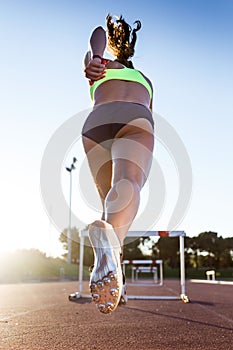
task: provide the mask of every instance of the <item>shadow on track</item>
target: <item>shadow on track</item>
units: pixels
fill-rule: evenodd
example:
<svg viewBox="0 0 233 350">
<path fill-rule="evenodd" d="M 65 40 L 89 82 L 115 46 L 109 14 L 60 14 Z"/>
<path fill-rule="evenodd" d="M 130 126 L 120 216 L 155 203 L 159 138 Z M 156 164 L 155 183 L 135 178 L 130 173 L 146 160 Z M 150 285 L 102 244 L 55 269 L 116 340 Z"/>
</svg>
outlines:
<svg viewBox="0 0 233 350">
<path fill-rule="evenodd" d="M 176 320 L 193 323 L 193 324 L 197 324 L 201 325 L 215 328 L 220 329 L 231 331 L 233 331 L 233 328 L 220 326 L 218 325 L 206 322 L 199 321 L 184 317 L 181 317 L 163 313 L 161 313 L 153 311 L 145 310 L 133 307 L 125 306 L 124 308 L 132 311 L 133 310 L 138 311 L 144 313 L 155 315 L 160 317 L 164 317 Z M 200 302 L 196 302 L 197 304 Z"/>
</svg>

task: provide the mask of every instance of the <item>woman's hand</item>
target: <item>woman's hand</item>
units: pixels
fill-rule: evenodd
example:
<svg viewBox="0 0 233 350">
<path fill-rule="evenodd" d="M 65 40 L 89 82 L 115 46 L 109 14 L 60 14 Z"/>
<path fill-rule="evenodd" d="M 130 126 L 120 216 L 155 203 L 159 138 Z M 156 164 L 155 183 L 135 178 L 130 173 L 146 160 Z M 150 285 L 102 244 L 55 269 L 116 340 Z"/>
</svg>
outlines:
<svg viewBox="0 0 233 350">
<path fill-rule="evenodd" d="M 96 57 L 96 58 L 90 60 L 86 67 L 84 71 L 85 73 L 86 78 L 90 79 L 92 81 L 96 81 L 105 77 L 105 64 L 102 64 L 100 58 Z"/>
</svg>

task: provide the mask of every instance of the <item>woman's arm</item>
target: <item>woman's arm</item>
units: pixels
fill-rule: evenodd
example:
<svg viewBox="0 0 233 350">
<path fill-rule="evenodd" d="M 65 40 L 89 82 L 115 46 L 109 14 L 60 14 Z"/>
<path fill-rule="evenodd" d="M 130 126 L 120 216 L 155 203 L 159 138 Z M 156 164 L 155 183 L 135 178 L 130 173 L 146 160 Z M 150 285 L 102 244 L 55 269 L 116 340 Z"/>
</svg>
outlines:
<svg viewBox="0 0 233 350">
<path fill-rule="evenodd" d="M 103 28 L 101 27 L 97 27 L 93 32 L 90 39 L 91 52 L 91 54 L 89 50 L 86 55 L 84 60 L 85 68 L 85 76 L 89 79 L 93 81 L 95 81 L 103 78 L 105 74 L 105 65 L 101 63 L 101 57 L 103 57 L 103 54 L 105 50 L 106 44 L 106 34 Z"/>
<path fill-rule="evenodd" d="M 86 68 L 90 62 L 91 60 L 91 51 L 87 51 L 87 52 L 84 58 L 84 67 Z"/>
<path fill-rule="evenodd" d="M 149 106 L 150 109 L 152 113 L 153 111 L 153 100 L 151 99 L 150 104 L 150 108 Z"/>
</svg>

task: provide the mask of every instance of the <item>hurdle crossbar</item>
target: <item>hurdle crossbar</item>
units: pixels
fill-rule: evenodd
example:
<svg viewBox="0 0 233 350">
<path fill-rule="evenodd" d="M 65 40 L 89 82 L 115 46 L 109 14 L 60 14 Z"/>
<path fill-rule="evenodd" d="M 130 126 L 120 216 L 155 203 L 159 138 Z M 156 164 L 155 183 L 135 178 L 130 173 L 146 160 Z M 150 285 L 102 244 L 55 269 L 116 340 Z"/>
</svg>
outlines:
<svg viewBox="0 0 233 350">
<path fill-rule="evenodd" d="M 179 237 L 180 253 L 180 296 L 158 296 L 152 295 L 154 296 L 142 295 L 127 295 L 128 299 L 138 299 L 159 300 L 181 300 L 185 302 L 190 301 L 186 295 L 185 286 L 185 270 L 184 247 L 184 238 L 187 234 L 183 231 L 146 231 L 148 232 L 140 231 L 129 231 L 126 237 L 147 237 L 151 236 L 166 237 Z M 73 300 L 81 298 L 91 298 L 91 294 L 83 294 L 83 272 L 84 250 L 84 241 L 85 237 L 88 237 L 88 231 L 82 230 L 80 233 L 80 251 L 79 274 L 79 280 L 78 282 L 79 286 L 78 292 L 74 293 L 69 296 L 69 300 Z"/>
</svg>

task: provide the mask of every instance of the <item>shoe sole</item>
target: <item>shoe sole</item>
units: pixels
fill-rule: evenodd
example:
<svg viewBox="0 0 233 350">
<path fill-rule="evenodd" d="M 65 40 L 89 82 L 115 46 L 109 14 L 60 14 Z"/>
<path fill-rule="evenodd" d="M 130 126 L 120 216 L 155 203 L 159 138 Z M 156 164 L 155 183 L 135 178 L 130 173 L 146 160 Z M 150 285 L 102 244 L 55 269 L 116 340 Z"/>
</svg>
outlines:
<svg viewBox="0 0 233 350">
<path fill-rule="evenodd" d="M 118 281 L 115 273 L 111 271 L 108 275 L 103 277 L 104 278 L 100 280 L 96 283 L 92 281 L 90 285 L 90 289 L 92 297 L 92 301 L 96 304 L 96 306 L 100 312 L 107 314 L 113 312 L 116 308 L 119 302 L 121 296 L 120 295 L 119 290 L 120 290 Z"/>
<path fill-rule="evenodd" d="M 114 311 L 118 305 L 121 297 L 122 279 L 122 275 L 120 259 L 120 250 L 118 238 L 113 230 L 106 229 L 108 233 L 101 227 L 90 227 L 89 234 L 89 238 L 95 252 L 98 248 L 98 254 L 97 267 L 95 266 L 91 275 L 90 288 L 92 299 L 95 304 L 97 308 L 101 313 L 108 314 Z M 104 260 L 106 256 L 106 250 L 111 251 L 112 259 L 116 261 L 109 264 L 113 267 L 115 264 L 115 268 L 104 272 L 100 279 L 95 278 L 95 267 L 97 271 L 101 264 L 102 260 Z M 100 237 L 105 242 L 107 242 L 107 247 L 99 248 L 100 244 Z"/>
</svg>

